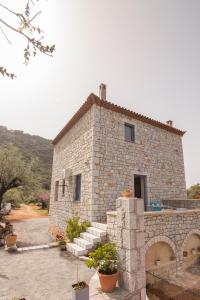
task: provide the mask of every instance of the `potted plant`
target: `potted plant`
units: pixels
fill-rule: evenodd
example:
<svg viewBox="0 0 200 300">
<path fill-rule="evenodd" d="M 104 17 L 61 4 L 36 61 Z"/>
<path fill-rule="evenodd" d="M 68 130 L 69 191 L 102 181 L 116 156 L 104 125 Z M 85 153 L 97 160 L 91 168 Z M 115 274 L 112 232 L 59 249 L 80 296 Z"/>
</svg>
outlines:
<svg viewBox="0 0 200 300">
<path fill-rule="evenodd" d="M 59 240 L 58 243 L 59 246 L 61 251 L 67 250 L 66 249 L 66 241 L 62 239 L 63 240 Z"/>
<path fill-rule="evenodd" d="M 72 300 L 89 300 L 89 287 L 86 282 L 82 281 L 79 281 L 78 270 L 78 263 L 77 265 L 77 283 L 73 284 L 72 287 Z"/>
<path fill-rule="evenodd" d="M 188 252 L 187 251 L 183 251 L 183 257 L 187 257 L 188 256 Z"/>
<path fill-rule="evenodd" d="M 160 266 L 160 259 L 158 259 L 160 258 L 156 259 L 156 260 L 155 262 L 156 266 Z"/>
<path fill-rule="evenodd" d="M 117 251 L 115 243 L 106 243 L 102 245 L 101 245 L 94 251 L 89 254 L 89 258 L 86 262 L 86 265 L 90 268 L 94 268 L 98 270 L 98 274 L 102 291 L 105 292 L 112 292 L 116 285 L 118 278 L 118 262 Z"/>
<path fill-rule="evenodd" d="M 128 198 L 132 197 L 133 196 L 133 192 L 129 189 L 125 189 L 122 193 L 122 196 Z"/>
<path fill-rule="evenodd" d="M 9 249 L 9 247 L 13 247 L 16 246 L 17 236 L 17 235 L 12 233 L 7 235 L 6 234 L 5 241 L 6 245 Z"/>
</svg>

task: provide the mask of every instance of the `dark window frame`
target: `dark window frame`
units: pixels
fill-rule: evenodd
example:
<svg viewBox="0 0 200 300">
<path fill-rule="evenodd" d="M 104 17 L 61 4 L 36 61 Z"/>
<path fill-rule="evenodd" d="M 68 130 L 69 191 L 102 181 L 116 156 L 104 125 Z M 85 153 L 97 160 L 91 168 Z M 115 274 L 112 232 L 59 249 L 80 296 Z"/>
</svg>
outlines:
<svg viewBox="0 0 200 300">
<path fill-rule="evenodd" d="M 66 196 L 65 195 L 65 179 L 63 179 L 62 182 L 62 197 Z"/>
<path fill-rule="evenodd" d="M 125 141 L 135 143 L 135 125 L 127 123 L 124 124 L 125 137 Z M 126 128 L 132 129 L 131 130 L 131 138 L 128 138 L 126 134 Z"/>
<path fill-rule="evenodd" d="M 74 200 L 76 202 L 80 202 L 81 200 L 81 188 L 82 180 L 82 176 L 81 174 L 77 174 L 76 176 L 75 174 L 75 185 Z"/>
<path fill-rule="evenodd" d="M 58 201 L 59 187 L 59 180 L 55 181 L 55 186 L 54 197 L 54 201 Z"/>
</svg>

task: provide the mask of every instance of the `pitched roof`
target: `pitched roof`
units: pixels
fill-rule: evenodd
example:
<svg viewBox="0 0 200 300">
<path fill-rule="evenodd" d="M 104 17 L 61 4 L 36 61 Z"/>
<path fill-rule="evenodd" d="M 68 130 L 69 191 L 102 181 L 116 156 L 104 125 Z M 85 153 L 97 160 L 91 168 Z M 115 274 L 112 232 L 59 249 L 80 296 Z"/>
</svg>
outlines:
<svg viewBox="0 0 200 300">
<path fill-rule="evenodd" d="M 178 135 L 183 136 L 186 132 L 173 127 L 161 122 L 155 120 L 127 109 L 112 103 L 105 100 L 100 99 L 99 97 L 92 93 L 89 96 L 82 106 L 79 109 L 70 120 L 59 133 L 55 138 L 52 143 L 55 145 L 75 124 L 92 106 L 94 104 L 99 105 L 97 106 L 103 107 L 112 111 L 117 112 L 123 114 L 127 116 L 151 125 L 160 128 Z"/>
</svg>

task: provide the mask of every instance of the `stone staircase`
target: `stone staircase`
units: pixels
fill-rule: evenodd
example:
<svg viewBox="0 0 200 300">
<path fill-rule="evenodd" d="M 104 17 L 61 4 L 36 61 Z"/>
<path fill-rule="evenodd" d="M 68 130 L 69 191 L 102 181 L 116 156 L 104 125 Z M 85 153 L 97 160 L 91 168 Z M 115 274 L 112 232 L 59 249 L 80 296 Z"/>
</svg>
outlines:
<svg viewBox="0 0 200 300">
<path fill-rule="evenodd" d="M 76 256 L 83 256 L 87 255 L 88 251 L 92 249 L 98 242 L 102 242 L 106 240 L 107 231 L 107 224 L 98 223 L 96 222 L 92 222 L 91 227 L 88 227 L 86 232 L 81 233 L 79 238 L 74 238 L 73 242 L 71 243 L 67 243 L 67 250 Z"/>
</svg>

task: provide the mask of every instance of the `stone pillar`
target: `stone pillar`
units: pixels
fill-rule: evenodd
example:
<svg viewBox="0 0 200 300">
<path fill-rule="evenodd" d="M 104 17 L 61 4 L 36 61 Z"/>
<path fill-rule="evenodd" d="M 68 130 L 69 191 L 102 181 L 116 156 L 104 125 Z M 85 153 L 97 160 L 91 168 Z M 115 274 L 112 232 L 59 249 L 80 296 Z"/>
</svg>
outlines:
<svg viewBox="0 0 200 300">
<path fill-rule="evenodd" d="M 146 300 L 146 292 L 145 285 L 146 287 L 145 268 L 145 259 L 144 248 L 145 244 L 144 233 L 144 203 L 143 199 L 133 198 L 124 198 L 122 197 L 117 199 L 117 245 L 119 254 L 120 262 L 120 274 L 119 285 L 123 288 L 129 291 L 132 295 L 131 299 L 136 300 Z"/>
</svg>

